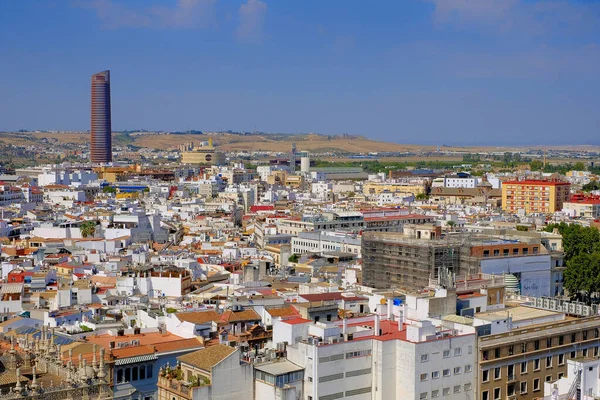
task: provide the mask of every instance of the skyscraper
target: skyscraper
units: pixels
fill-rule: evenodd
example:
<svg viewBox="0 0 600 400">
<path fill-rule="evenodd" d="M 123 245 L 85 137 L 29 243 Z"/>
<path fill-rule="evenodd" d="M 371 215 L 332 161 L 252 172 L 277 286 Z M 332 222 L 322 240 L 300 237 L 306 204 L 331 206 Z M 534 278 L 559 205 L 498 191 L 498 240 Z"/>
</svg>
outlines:
<svg viewBox="0 0 600 400">
<path fill-rule="evenodd" d="M 96 163 L 112 162 L 111 118 L 110 81 L 110 71 L 106 70 L 92 75 L 91 86 L 91 137 L 90 144 L 91 162 Z"/>
</svg>

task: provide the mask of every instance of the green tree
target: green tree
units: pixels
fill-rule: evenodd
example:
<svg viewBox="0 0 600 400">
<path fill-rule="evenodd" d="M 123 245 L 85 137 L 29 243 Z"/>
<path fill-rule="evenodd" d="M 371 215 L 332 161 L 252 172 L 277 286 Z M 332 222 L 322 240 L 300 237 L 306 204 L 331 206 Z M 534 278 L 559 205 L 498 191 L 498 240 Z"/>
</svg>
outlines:
<svg viewBox="0 0 600 400">
<path fill-rule="evenodd" d="M 585 171 L 586 169 L 585 164 L 582 162 L 576 162 L 573 166 L 573 170 L 578 171 Z"/>
<path fill-rule="evenodd" d="M 532 160 L 529 164 L 531 170 L 534 171 L 538 171 L 542 169 L 543 167 L 543 162 L 538 160 Z"/>
<path fill-rule="evenodd" d="M 564 286 L 569 292 L 571 296 L 589 303 L 591 296 L 600 292 L 600 232 L 594 227 L 583 227 L 579 225 L 567 224 L 563 222 L 562 223 L 548 225 L 545 230 L 551 232 L 557 228 L 563 239 L 564 259 L 567 267 L 564 274 Z"/>
<path fill-rule="evenodd" d="M 589 301 L 591 295 L 600 292 L 600 252 L 589 254 L 578 254 L 567 262 L 567 268 L 564 274 L 565 281 L 564 285 L 571 295 L 585 301 Z"/>
<path fill-rule="evenodd" d="M 95 234 L 96 226 L 97 225 L 96 221 L 86 221 L 82 223 L 81 223 L 79 227 L 81 232 L 82 237 L 87 238 L 88 236 L 92 236 Z"/>
<path fill-rule="evenodd" d="M 456 222 L 451 220 L 447 222 L 448 227 L 449 227 L 452 232 L 454 231 L 454 226 L 455 228 Z"/>
<path fill-rule="evenodd" d="M 590 182 L 584 185 L 583 184 L 582 190 L 586 192 L 597 191 L 595 190 L 600 190 L 600 182 L 593 180 L 595 181 L 590 181 Z"/>
<path fill-rule="evenodd" d="M 115 188 L 111 186 L 106 186 L 102 189 L 103 193 L 108 193 L 115 194 L 117 192 L 116 188 Z"/>
</svg>

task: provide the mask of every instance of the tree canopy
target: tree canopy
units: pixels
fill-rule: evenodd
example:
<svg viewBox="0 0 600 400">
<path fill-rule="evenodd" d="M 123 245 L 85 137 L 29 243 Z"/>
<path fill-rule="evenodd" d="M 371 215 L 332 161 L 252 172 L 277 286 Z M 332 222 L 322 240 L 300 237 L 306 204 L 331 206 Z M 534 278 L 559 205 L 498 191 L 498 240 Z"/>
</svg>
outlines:
<svg viewBox="0 0 600 400">
<path fill-rule="evenodd" d="M 544 229 L 550 232 L 557 228 L 563 238 L 564 259 L 567 267 L 564 274 L 564 286 L 569 292 L 572 297 L 583 297 L 589 300 L 592 294 L 600 293 L 600 232 L 594 227 L 583 227 L 579 225 L 569 224 L 563 223 L 550 225 Z"/>
</svg>

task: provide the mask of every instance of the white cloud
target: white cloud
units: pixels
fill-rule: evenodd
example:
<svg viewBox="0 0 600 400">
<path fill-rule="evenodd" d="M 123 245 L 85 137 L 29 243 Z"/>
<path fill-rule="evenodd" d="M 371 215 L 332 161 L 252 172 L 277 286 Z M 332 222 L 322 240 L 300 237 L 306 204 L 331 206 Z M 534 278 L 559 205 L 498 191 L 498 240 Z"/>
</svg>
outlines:
<svg viewBox="0 0 600 400">
<path fill-rule="evenodd" d="M 124 3 L 111 0 L 95 0 L 90 2 L 86 1 L 80 1 L 76 3 L 80 6 L 93 9 L 106 28 L 113 29 L 128 27 L 145 27 L 179 29 L 191 29 L 204 28 L 213 24 L 215 20 L 214 13 L 214 6 L 217 0 L 180 0 L 170 1 L 171 5 L 152 6 L 139 8 L 128 7 Z"/>
<path fill-rule="evenodd" d="M 566 0 L 423 0 L 434 5 L 433 19 L 439 25 L 445 25 L 449 24 L 464 27 L 474 26 L 521 34 L 536 35 L 544 35 L 559 32 L 564 35 L 595 31 L 600 23 L 600 3 L 571 2 Z"/>
<path fill-rule="evenodd" d="M 259 42 L 263 36 L 263 27 L 267 10 L 267 4 L 260 0 L 247 0 L 247 2 L 241 5 L 239 9 L 239 25 L 236 32 L 236 35 L 240 40 L 250 42 Z"/>
</svg>

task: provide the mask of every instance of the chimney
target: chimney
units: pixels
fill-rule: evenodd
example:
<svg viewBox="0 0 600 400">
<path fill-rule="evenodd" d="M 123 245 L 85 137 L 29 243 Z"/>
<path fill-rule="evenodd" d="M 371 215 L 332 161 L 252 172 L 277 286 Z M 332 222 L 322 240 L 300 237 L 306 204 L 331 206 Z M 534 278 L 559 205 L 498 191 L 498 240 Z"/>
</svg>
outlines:
<svg viewBox="0 0 600 400">
<path fill-rule="evenodd" d="M 381 336 L 380 322 L 380 318 L 379 314 L 375 314 L 374 328 L 375 332 L 375 336 Z"/>
<path fill-rule="evenodd" d="M 393 321 L 393 300 L 389 298 L 387 300 L 387 318 L 389 321 Z"/>
</svg>

